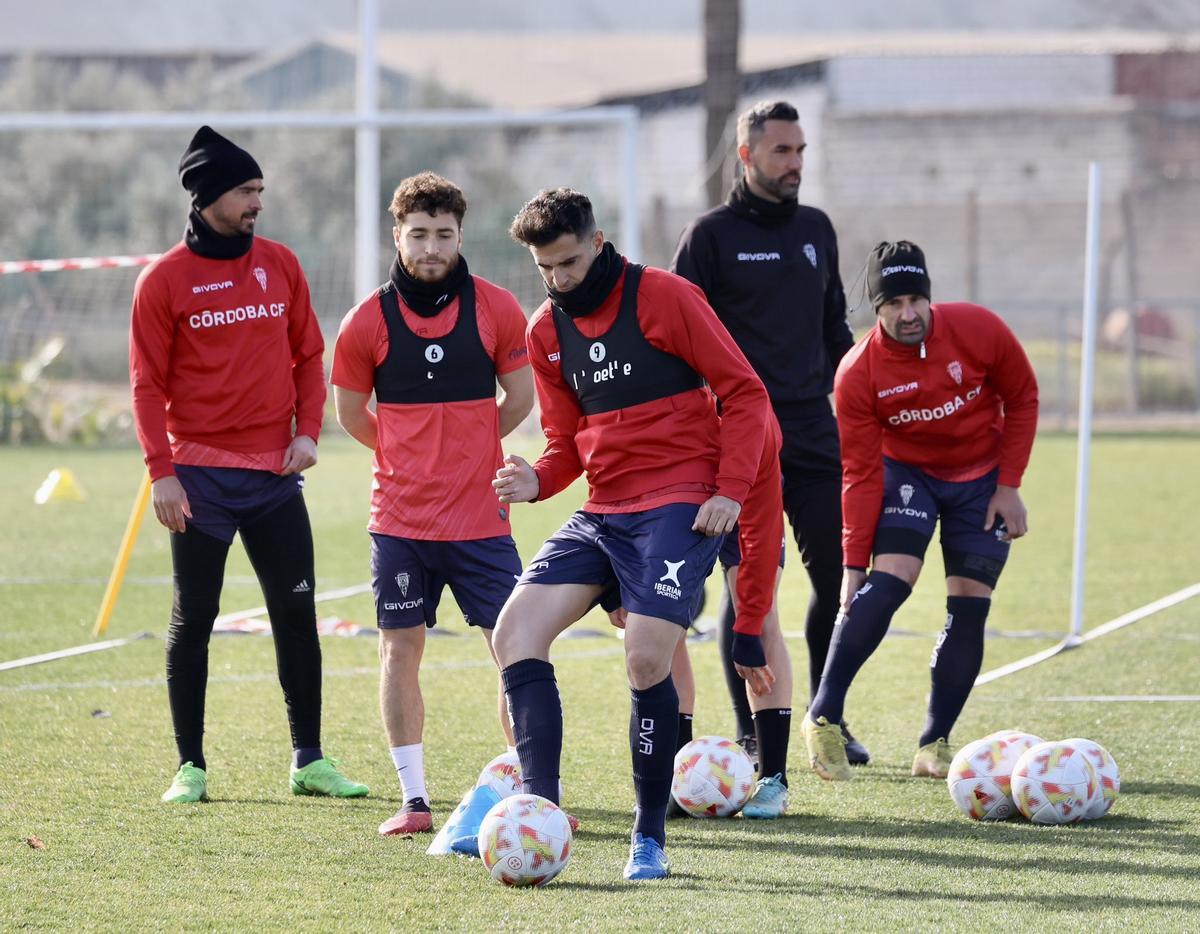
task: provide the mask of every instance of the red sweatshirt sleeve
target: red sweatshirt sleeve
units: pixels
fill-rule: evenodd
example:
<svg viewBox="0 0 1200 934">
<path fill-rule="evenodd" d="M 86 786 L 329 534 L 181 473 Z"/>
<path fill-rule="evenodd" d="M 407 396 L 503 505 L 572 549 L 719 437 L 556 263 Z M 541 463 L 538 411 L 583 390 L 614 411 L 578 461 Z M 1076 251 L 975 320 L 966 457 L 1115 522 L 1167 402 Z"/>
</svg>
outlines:
<svg viewBox="0 0 1200 934">
<path fill-rule="evenodd" d="M 772 413 L 765 388 L 746 358 L 708 304 L 700 288 L 678 276 L 648 267 L 643 276 L 639 299 L 639 322 L 648 341 L 653 345 L 684 360 L 704 379 L 721 402 L 720 437 L 721 456 L 716 479 L 718 494 L 743 504 L 758 472 L 762 440 Z"/>
<path fill-rule="evenodd" d="M 584 472 L 575 442 L 575 436 L 582 413 L 575 395 L 563 378 L 558 360 L 559 349 L 553 325 L 546 305 L 531 318 L 526 335 L 529 356 L 536 377 L 535 382 L 543 431 L 547 441 L 544 451 L 533 466 L 539 481 L 538 502 L 547 499 L 564 489 Z"/>
<path fill-rule="evenodd" d="M 166 425 L 167 369 L 171 356 L 174 326 L 166 277 L 155 273 L 155 267 L 151 266 L 140 275 L 135 287 L 131 314 L 129 364 L 133 411 L 136 433 L 152 480 L 174 475 L 170 444 Z"/>
<path fill-rule="evenodd" d="M 996 351 L 996 357 L 987 377 L 1004 403 L 1004 425 L 1001 443 L 998 484 L 1019 487 L 1029 460 L 1036 432 L 1039 404 L 1038 388 L 1034 371 L 1022 346 L 1008 326 L 998 316 L 990 315 L 996 325 L 992 345 Z"/>
<path fill-rule="evenodd" d="M 847 567 L 868 567 L 883 499 L 882 427 L 875 414 L 868 378 L 867 365 L 869 349 L 868 345 L 854 348 L 844 359 L 835 379 L 835 399 L 843 468 L 842 502 L 843 518 L 843 562 Z"/>
<path fill-rule="evenodd" d="M 781 434 L 773 414 L 769 414 L 768 430 L 765 434 L 757 475 L 744 503 L 739 520 L 739 541 L 741 557 L 736 584 L 737 611 L 733 631 L 750 635 L 761 635 L 764 620 L 773 605 L 783 530 L 782 484 L 779 457 Z"/>
<path fill-rule="evenodd" d="M 296 435 L 304 434 L 318 441 L 322 424 L 327 390 L 323 365 L 324 341 L 316 315 L 312 306 L 308 283 L 297 259 L 291 254 L 292 272 L 292 293 L 288 313 L 288 334 L 293 370 L 293 379 L 296 391 Z"/>
</svg>

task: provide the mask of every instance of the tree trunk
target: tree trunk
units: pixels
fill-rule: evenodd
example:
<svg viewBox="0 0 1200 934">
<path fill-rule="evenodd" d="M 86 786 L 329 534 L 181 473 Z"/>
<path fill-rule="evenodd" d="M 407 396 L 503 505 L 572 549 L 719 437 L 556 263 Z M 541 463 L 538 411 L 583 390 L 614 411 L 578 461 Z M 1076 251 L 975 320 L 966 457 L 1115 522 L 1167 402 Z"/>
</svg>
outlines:
<svg viewBox="0 0 1200 934">
<path fill-rule="evenodd" d="M 727 137 L 726 130 L 731 128 L 740 89 L 740 76 L 738 66 L 738 46 L 740 31 L 740 0 L 704 0 L 705 72 L 704 98 L 705 112 L 705 182 L 707 205 L 714 206 L 723 201 L 729 181 L 723 170 L 735 142 L 731 132 Z"/>
</svg>

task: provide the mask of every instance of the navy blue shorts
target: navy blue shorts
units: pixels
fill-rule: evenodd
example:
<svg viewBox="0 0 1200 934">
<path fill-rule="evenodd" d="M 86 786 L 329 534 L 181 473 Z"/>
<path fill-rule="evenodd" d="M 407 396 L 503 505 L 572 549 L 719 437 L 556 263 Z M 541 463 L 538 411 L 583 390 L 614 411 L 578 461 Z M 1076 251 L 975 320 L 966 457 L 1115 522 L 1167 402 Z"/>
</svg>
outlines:
<svg viewBox="0 0 1200 934">
<path fill-rule="evenodd" d="M 539 551 L 519 579 L 521 584 L 554 584 L 575 583 L 599 585 L 606 592 L 600 601 L 607 607 L 619 593 L 619 604 L 628 612 L 671 621 L 685 627 L 689 625 L 705 581 L 714 565 L 722 537 L 709 537 L 692 530 L 699 506 L 691 504 L 671 504 L 638 513 L 604 514 L 576 511 Z"/>
<path fill-rule="evenodd" d="M 726 535 L 719 552 L 718 559 L 724 571 L 739 566 L 742 560 L 739 537 L 739 525 L 735 525 L 734 529 Z M 786 531 L 780 547 L 779 568 L 784 568 L 786 551 Z"/>
<path fill-rule="evenodd" d="M 253 469 L 175 465 L 175 474 L 187 495 L 193 518 L 186 520 L 188 525 L 228 544 L 232 543 L 238 530 L 273 511 L 303 490 L 303 478 L 301 474 L 282 476 L 269 471 Z"/>
<path fill-rule="evenodd" d="M 1000 520 L 992 530 L 983 529 L 988 504 L 996 489 L 998 469 L 972 481 L 956 482 L 940 480 L 915 467 L 884 457 L 884 498 L 873 547 L 874 554 L 904 554 L 923 559 L 936 523 L 940 522 L 940 541 L 947 576 L 961 576 L 977 580 L 994 588 L 1009 554 L 1010 544 L 998 538 L 1006 529 Z"/>
<path fill-rule="evenodd" d="M 372 532 L 371 559 L 372 587 L 376 605 L 377 624 L 380 629 L 411 628 L 422 624 L 432 628 L 436 623 L 436 613 L 444 588 L 448 585 L 468 625 L 490 630 L 495 627 L 500 610 L 510 595 L 521 572 L 521 564 L 514 541 L 510 535 L 467 541 L 429 541 L 391 536 Z"/>
</svg>

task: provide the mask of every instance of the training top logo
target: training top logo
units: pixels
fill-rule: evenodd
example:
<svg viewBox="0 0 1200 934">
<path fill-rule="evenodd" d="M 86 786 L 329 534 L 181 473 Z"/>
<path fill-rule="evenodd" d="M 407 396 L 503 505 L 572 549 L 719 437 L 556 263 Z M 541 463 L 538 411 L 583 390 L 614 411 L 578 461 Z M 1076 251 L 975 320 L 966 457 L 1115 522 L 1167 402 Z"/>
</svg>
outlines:
<svg viewBox="0 0 1200 934">
<path fill-rule="evenodd" d="M 803 247 L 803 253 L 815 269 L 817 266 L 817 255 L 814 245 L 810 243 L 805 243 Z"/>
<path fill-rule="evenodd" d="M 956 360 L 947 365 L 947 371 L 956 384 L 961 385 L 962 381 L 962 368 L 960 362 Z"/>
<path fill-rule="evenodd" d="M 193 286 L 192 289 L 193 294 L 202 294 L 231 288 L 235 285 L 231 279 L 220 282 L 209 283 Z"/>
<path fill-rule="evenodd" d="M 743 262 L 747 262 L 774 261 L 783 259 L 778 251 L 772 251 L 768 252 L 737 252 L 737 260 Z"/>
<path fill-rule="evenodd" d="M 255 266 L 252 271 L 254 276 L 264 293 L 267 291 L 267 274 L 264 268 L 260 266 Z"/>
<path fill-rule="evenodd" d="M 403 597 L 407 597 L 410 581 L 410 574 L 407 572 L 400 572 L 395 575 L 395 579 Z"/>
</svg>

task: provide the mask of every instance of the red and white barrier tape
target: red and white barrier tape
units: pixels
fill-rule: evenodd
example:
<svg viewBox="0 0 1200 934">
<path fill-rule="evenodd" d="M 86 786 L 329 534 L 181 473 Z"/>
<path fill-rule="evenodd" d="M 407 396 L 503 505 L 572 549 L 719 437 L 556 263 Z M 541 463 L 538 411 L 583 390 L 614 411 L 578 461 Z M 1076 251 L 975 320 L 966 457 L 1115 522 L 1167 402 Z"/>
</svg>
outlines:
<svg viewBox="0 0 1200 934">
<path fill-rule="evenodd" d="M 146 266 L 163 254 L 148 254 L 146 255 L 133 255 L 12 261 L 0 261 L 0 275 L 34 272 L 53 272 L 57 271 Z"/>
</svg>

